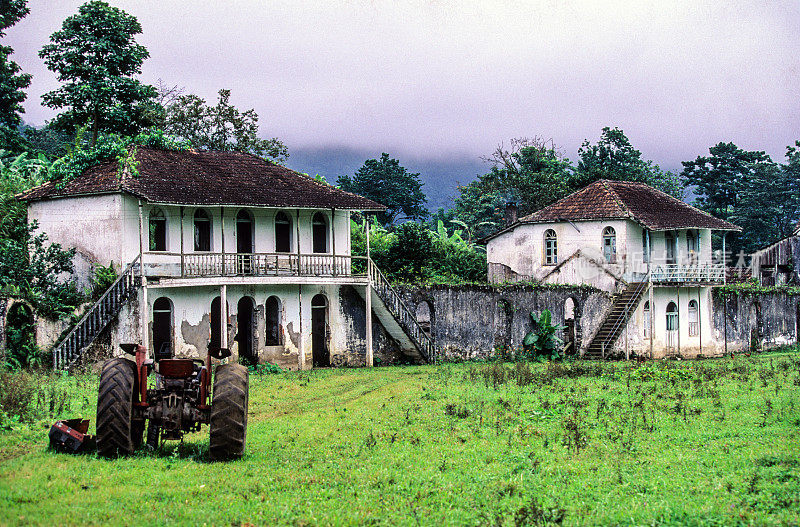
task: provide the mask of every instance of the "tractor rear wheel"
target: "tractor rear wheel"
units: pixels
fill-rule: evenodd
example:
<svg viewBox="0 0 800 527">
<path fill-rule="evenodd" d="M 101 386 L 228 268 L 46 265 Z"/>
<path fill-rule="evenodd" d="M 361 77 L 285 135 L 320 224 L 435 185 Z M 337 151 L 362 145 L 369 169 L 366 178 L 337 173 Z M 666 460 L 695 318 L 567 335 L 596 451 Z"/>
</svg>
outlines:
<svg viewBox="0 0 800 527">
<path fill-rule="evenodd" d="M 248 403 L 249 398 L 248 387 L 249 382 L 247 369 L 242 364 L 226 364 L 217 366 L 214 377 L 212 405 L 210 419 L 210 444 L 209 451 L 211 460 L 225 460 L 238 458 L 242 456 L 244 452 L 246 436 Z"/>
<path fill-rule="evenodd" d="M 134 363 L 123 358 L 114 358 L 107 361 L 103 366 L 99 385 L 97 411 L 97 448 L 100 455 L 106 457 L 112 457 L 131 454 L 135 448 L 138 434 L 138 442 L 141 442 L 141 432 L 132 417 L 133 405 L 136 386 L 136 368 Z"/>
</svg>

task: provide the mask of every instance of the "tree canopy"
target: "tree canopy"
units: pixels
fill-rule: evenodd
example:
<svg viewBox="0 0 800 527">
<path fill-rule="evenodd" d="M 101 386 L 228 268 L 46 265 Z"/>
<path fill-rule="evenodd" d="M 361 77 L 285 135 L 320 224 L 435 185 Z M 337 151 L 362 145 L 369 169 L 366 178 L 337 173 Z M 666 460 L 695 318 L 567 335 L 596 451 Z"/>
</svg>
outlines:
<svg viewBox="0 0 800 527">
<path fill-rule="evenodd" d="M 134 16 L 101 0 L 92 0 L 80 6 L 78 14 L 68 17 L 63 23 L 62 28 L 51 35 L 51 42 L 43 47 L 39 54 L 49 69 L 55 72 L 62 86 L 41 96 L 44 104 L 53 109 L 66 109 L 56 117 L 53 123 L 57 128 L 72 131 L 88 125 L 91 131 L 91 144 L 95 145 L 100 132 L 117 133 L 123 135 L 133 135 L 143 128 L 151 125 L 156 94 L 155 88 L 141 83 L 132 76 L 141 73 L 142 62 L 150 56 L 145 47 L 135 41 L 134 36 L 142 33 L 142 27 Z"/>
<path fill-rule="evenodd" d="M 208 105 L 204 99 L 192 94 L 186 95 L 176 94 L 176 88 L 166 88 L 170 93 L 161 93 L 165 104 L 165 113 L 163 119 L 163 129 L 167 134 L 190 141 L 194 147 L 210 150 L 247 152 L 282 163 L 288 156 L 288 149 L 278 138 L 262 139 L 258 136 L 258 116 L 254 109 L 241 111 L 230 103 L 230 90 L 222 89 L 218 92 L 219 98 L 215 106 Z"/>
<path fill-rule="evenodd" d="M 20 141 L 15 129 L 21 122 L 20 114 L 25 112 L 21 104 L 26 98 L 25 88 L 29 87 L 31 80 L 31 74 L 22 73 L 19 65 L 10 58 L 13 52 L 13 48 L 0 44 L 0 143 L 3 148 L 11 147 L 16 150 L 20 148 Z M 28 14 L 27 0 L 7 0 L 0 3 L 0 38 L 5 37 L 5 31 Z"/>
<path fill-rule="evenodd" d="M 383 153 L 380 159 L 368 159 L 352 178 L 347 175 L 338 177 L 338 185 L 344 190 L 362 195 L 386 206 L 388 211 L 379 214 L 380 221 L 385 225 L 393 224 L 399 217 L 415 220 L 424 218 L 427 214 L 425 207 L 427 199 L 422 190 L 422 184 L 419 173 L 412 173 L 402 166 L 397 159 L 390 158 L 388 153 Z"/>
</svg>

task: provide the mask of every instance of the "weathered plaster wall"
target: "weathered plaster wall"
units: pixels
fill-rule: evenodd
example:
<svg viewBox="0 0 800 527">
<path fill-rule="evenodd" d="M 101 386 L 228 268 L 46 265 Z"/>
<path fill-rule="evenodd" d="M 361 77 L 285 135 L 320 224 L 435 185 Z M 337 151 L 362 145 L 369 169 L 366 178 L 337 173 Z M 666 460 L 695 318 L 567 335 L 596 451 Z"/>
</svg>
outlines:
<svg viewBox="0 0 800 527">
<path fill-rule="evenodd" d="M 50 242 L 61 244 L 64 249 L 76 248 L 77 252 L 74 261 L 79 287 L 88 287 L 94 264 L 108 265 L 112 261 L 118 265 L 124 261 L 124 245 L 122 241 L 123 221 L 133 221 L 134 225 L 138 225 L 138 217 L 128 218 L 123 215 L 122 196 L 118 194 L 102 195 L 38 201 L 28 204 L 28 222 L 38 221 L 39 229 L 47 234 Z"/>
<path fill-rule="evenodd" d="M 737 352 L 749 350 L 751 345 L 751 338 L 754 334 L 762 347 L 767 348 L 796 343 L 800 324 L 800 296 L 790 296 L 786 294 L 730 295 L 726 298 L 720 294 L 712 294 L 715 332 L 720 348 L 729 352 Z"/>
<path fill-rule="evenodd" d="M 634 273 L 644 273 L 646 269 L 644 258 L 643 229 L 638 223 L 628 220 L 561 222 L 535 224 L 523 224 L 489 241 L 487 245 L 489 280 L 494 283 L 509 281 L 531 280 L 562 284 L 588 284 L 603 290 L 612 292 L 616 290 L 619 278 L 632 279 Z M 652 260 L 655 264 L 666 262 L 666 236 L 664 232 L 650 232 L 650 239 Z M 606 227 L 614 228 L 616 235 L 617 262 L 606 263 L 603 254 L 603 232 Z M 558 263 L 554 265 L 545 265 L 544 234 L 549 229 L 555 230 L 557 238 Z M 710 229 L 699 229 L 698 260 L 704 263 L 711 262 L 712 258 Z M 684 261 L 688 258 L 687 230 L 672 231 L 677 240 L 676 261 Z"/>
<path fill-rule="evenodd" d="M 458 286 L 400 287 L 399 292 L 411 310 L 416 312 L 422 302 L 428 302 L 431 309 L 431 332 L 444 356 L 450 358 L 472 358 L 488 356 L 493 350 L 508 347 L 515 349 L 521 347 L 524 336 L 531 328 L 529 313 L 534 310 L 537 314 L 547 308 L 552 312 L 554 324 L 563 324 L 566 300 L 571 298 L 575 304 L 576 330 L 579 346 L 585 347 L 610 304 L 610 298 L 608 294 L 580 289 L 548 289 L 529 286 L 501 287 L 470 286 Z"/>
</svg>

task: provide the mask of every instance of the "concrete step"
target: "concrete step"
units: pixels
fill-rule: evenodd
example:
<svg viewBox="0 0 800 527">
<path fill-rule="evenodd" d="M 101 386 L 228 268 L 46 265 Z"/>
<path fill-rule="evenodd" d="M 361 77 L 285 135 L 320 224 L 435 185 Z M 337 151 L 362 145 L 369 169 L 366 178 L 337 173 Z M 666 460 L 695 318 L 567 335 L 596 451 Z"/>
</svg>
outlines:
<svg viewBox="0 0 800 527">
<path fill-rule="evenodd" d="M 417 362 L 424 364 L 425 360 L 416 345 L 403 328 L 373 288 L 370 288 L 373 316 L 376 316 L 389 335 L 397 342 L 403 353 Z M 366 288 L 362 287 L 354 287 L 363 300 L 365 298 Z"/>
</svg>

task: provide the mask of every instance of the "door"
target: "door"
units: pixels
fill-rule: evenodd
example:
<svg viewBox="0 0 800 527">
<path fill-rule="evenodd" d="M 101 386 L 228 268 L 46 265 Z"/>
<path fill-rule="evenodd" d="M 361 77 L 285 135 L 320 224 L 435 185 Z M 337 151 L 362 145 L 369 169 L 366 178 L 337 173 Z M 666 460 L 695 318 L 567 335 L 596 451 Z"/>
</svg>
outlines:
<svg viewBox="0 0 800 527">
<path fill-rule="evenodd" d="M 255 345 L 255 301 L 250 297 L 242 297 L 237 304 L 237 320 L 238 330 L 235 339 L 238 344 L 240 362 L 247 365 L 258 364 L 257 355 Z"/>
<path fill-rule="evenodd" d="M 666 319 L 667 341 L 667 348 L 674 350 L 677 349 L 678 341 L 678 334 L 679 326 L 677 306 L 674 302 L 670 302 L 667 308 Z"/>
<path fill-rule="evenodd" d="M 236 222 L 237 263 L 238 274 L 252 274 L 253 266 L 253 221 L 247 210 L 241 210 L 237 213 Z"/>
<path fill-rule="evenodd" d="M 312 358 L 314 367 L 326 367 L 330 366 L 330 355 L 328 343 L 328 302 L 326 296 L 319 294 L 313 297 L 311 305 L 312 311 Z"/>
</svg>

